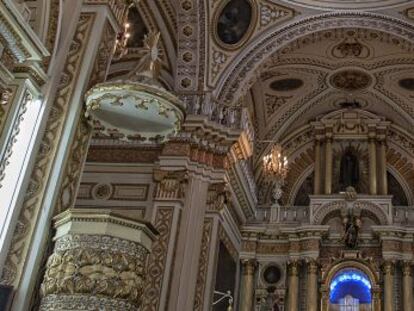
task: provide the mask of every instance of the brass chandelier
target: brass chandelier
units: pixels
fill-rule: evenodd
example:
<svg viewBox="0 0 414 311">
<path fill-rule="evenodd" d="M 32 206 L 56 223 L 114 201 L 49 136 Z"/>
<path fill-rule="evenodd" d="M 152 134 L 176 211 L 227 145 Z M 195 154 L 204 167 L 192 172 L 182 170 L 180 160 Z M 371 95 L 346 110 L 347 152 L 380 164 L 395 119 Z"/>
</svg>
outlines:
<svg viewBox="0 0 414 311">
<path fill-rule="evenodd" d="M 281 198 L 283 193 L 282 188 L 285 182 L 288 172 L 288 162 L 287 158 L 283 153 L 282 148 L 280 144 L 275 144 L 272 148 L 270 153 L 263 157 L 263 167 L 266 177 L 270 182 L 274 183 L 273 194 L 273 198 L 278 205 L 278 200 Z"/>
</svg>

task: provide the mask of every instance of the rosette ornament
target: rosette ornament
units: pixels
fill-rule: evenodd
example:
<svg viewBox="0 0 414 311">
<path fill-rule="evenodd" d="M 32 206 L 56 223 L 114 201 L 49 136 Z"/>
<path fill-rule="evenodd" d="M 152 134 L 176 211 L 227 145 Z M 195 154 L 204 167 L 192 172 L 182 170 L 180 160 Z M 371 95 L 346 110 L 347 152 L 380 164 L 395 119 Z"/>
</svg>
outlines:
<svg viewBox="0 0 414 311">
<path fill-rule="evenodd" d="M 86 115 L 93 125 L 95 129 L 108 136 L 112 135 L 124 141 L 140 141 L 144 143 L 155 142 L 159 143 L 167 141 L 169 137 L 177 134 L 184 119 L 185 105 L 173 94 L 164 88 L 157 80 L 160 70 L 160 52 L 158 46 L 160 33 L 149 33 L 144 41 L 147 52 L 137 66 L 125 80 L 105 82 L 96 85 L 86 93 Z"/>
</svg>

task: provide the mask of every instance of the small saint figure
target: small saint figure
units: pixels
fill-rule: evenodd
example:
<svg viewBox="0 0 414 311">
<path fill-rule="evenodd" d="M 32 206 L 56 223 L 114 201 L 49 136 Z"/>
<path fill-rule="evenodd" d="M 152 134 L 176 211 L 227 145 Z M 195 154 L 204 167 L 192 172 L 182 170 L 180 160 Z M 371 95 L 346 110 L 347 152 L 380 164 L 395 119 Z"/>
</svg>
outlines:
<svg viewBox="0 0 414 311">
<path fill-rule="evenodd" d="M 349 216 L 344 217 L 343 223 L 344 223 L 345 230 L 344 235 L 342 239 L 344 241 L 345 245 L 348 249 L 354 249 L 358 246 L 359 238 L 359 233 L 361 225 L 361 221 L 358 217 L 351 215 L 347 215 Z"/>
</svg>

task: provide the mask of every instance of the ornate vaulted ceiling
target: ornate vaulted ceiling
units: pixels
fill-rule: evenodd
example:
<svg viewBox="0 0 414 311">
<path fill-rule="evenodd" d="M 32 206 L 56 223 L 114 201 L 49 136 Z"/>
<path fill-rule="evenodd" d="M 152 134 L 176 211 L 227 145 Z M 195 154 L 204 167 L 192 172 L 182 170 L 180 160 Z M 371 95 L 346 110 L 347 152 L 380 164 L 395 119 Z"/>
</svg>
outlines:
<svg viewBox="0 0 414 311">
<path fill-rule="evenodd" d="M 336 109 L 340 109 L 352 104 L 383 116 L 411 131 L 414 115 L 414 111 L 409 103 L 414 97 L 413 73 L 414 69 L 414 45 L 397 37 L 380 31 L 351 28 L 322 31 L 302 37 L 287 45 L 269 58 L 260 69 L 260 75 L 257 82 L 253 84 L 248 97 L 248 101 L 256 121 L 256 133 L 261 140 L 277 140 L 319 116 Z M 259 156 L 265 144 L 261 144 L 256 150 Z"/>
<path fill-rule="evenodd" d="M 410 0 L 361 0 L 357 1 L 353 0 L 283 0 L 283 2 L 293 4 L 297 4 L 305 7 L 312 8 L 322 9 L 326 10 L 339 9 L 343 9 L 347 10 L 352 9 L 358 10 L 363 9 L 382 9 L 391 7 L 403 4 L 407 4 Z"/>
<path fill-rule="evenodd" d="M 311 171 L 313 150 L 311 122 L 333 111 L 351 107 L 368 111 L 389 121 L 405 130 L 404 134 L 393 132 L 393 149 L 389 151 L 399 159 L 408 159 L 414 152 L 413 142 L 408 137 L 413 134 L 414 109 L 412 103 L 414 96 L 414 6 L 411 1 L 403 0 L 313 0 L 225 0 L 221 1 L 171 0 L 135 0 L 137 12 L 130 22 L 144 25 L 124 58 L 113 63 L 110 78 L 117 79 L 130 71 L 134 63 L 139 60 L 142 47 L 139 42 L 146 31 L 160 31 L 163 66 L 161 81 L 167 89 L 175 90 L 184 100 L 198 97 L 197 108 L 188 108 L 203 111 L 211 110 L 210 115 L 220 114 L 216 107 L 238 111 L 241 106 L 248 109 L 255 131 L 254 154 L 250 162 L 257 184 L 263 193 L 269 190 L 261 178 L 261 159 L 274 142 L 280 142 L 288 153 L 292 166 L 287 187 L 291 187 Z"/>
</svg>

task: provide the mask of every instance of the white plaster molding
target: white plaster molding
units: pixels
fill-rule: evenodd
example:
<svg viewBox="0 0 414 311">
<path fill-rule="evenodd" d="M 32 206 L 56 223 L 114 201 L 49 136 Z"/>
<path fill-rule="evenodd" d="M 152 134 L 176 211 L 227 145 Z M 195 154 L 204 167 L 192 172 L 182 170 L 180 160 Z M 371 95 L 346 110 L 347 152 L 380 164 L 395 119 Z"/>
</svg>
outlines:
<svg viewBox="0 0 414 311">
<path fill-rule="evenodd" d="M 151 249 L 151 245 L 155 238 L 157 232 L 152 229 L 146 223 L 128 219 L 117 215 L 115 211 L 110 210 L 94 209 L 78 209 L 72 208 L 58 215 L 54 218 L 56 230 L 55 240 L 64 236 L 73 234 L 102 235 L 106 235 L 135 242 L 141 244 L 149 250 Z"/>
</svg>

